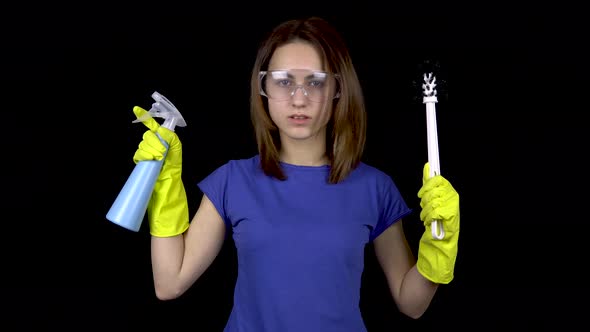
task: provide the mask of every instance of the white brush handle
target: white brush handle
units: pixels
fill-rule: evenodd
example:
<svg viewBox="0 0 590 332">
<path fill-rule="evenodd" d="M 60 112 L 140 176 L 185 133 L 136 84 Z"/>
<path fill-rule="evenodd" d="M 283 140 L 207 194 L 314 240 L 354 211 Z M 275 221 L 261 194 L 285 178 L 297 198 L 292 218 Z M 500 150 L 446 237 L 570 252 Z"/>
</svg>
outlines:
<svg viewBox="0 0 590 332">
<path fill-rule="evenodd" d="M 429 176 L 432 177 L 436 175 L 440 175 L 440 168 L 437 131 L 436 112 L 435 105 L 438 101 L 436 95 L 436 78 L 432 76 L 432 72 L 427 75 L 424 73 L 423 95 L 424 93 L 423 102 L 426 106 L 427 132 L 428 161 L 430 166 L 430 172 Z M 443 226 L 438 220 L 433 220 L 431 223 L 431 232 L 434 239 L 440 240 L 444 239 L 445 234 Z"/>
<path fill-rule="evenodd" d="M 429 176 L 432 177 L 436 175 L 440 175 L 440 166 L 438 144 L 435 103 L 433 102 L 426 102 L 427 133 L 428 160 L 430 167 L 430 172 Z M 444 238 L 445 234 L 442 223 L 440 223 L 436 220 L 432 220 L 431 227 L 432 235 L 434 239 L 442 240 Z"/>
</svg>

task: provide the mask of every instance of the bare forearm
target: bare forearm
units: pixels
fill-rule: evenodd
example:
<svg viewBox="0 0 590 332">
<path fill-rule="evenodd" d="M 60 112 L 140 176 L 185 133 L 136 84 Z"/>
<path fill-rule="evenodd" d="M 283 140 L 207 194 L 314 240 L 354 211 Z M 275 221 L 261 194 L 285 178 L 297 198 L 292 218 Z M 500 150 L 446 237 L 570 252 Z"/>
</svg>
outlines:
<svg viewBox="0 0 590 332">
<path fill-rule="evenodd" d="M 422 316 L 430 304 L 433 297 L 438 287 L 438 284 L 436 284 L 423 277 L 418 271 L 415 265 L 406 273 L 401 286 L 400 293 L 398 302 L 398 306 L 401 312 L 412 318 L 416 319 Z"/>
<path fill-rule="evenodd" d="M 184 253 L 184 237 L 182 234 L 172 237 L 158 237 L 152 236 L 151 241 L 151 251 L 152 267 L 156 296 L 161 299 L 169 299 L 178 297 L 182 291 L 177 288 L 179 283 L 178 281 L 182 265 Z"/>
</svg>

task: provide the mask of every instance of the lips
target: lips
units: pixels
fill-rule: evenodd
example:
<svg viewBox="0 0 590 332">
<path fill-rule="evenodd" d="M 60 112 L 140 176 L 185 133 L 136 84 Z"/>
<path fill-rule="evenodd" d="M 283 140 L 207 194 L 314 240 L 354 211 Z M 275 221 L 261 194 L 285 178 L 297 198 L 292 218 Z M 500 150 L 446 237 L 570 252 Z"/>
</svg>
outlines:
<svg viewBox="0 0 590 332">
<path fill-rule="evenodd" d="M 297 120 L 305 120 L 310 118 L 309 116 L 301 114 L 296 114 L 289 116 L 289 118 Z"/>
<path fill-rule="evenodd" d="M 303 114 L 294 114 L 288 117 L 288 119 L 289 123 L 294 125 L 297 126 L 303 126 L 309 124 L 311 120 L 311 117 L 308 116 Z"/>
</svg>

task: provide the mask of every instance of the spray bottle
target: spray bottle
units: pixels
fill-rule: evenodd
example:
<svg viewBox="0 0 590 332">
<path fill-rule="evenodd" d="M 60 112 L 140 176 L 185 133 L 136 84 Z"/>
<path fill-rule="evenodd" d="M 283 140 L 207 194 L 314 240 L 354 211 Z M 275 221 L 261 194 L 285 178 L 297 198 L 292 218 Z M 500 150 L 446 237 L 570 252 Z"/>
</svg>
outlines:
<svg viewBox="0 0 590 332">
<path fill-rule="evenodd" d="M 108 220 L 127 229 L 137 232 L 140 228 L 146 212 L 148 203 L 150 199 L 157 179 L 160 173 L 167 152 L 168 146 L 167 142 L 157 134 L 161 141 L 166 147 L 166 151 L 162 160 L 147 160 L 138 162 L 121 190 L 106 216 Z M 182 116 L 175 106 L 167 99 L 157 92 L 153 92 L 152 97 L 155 101 L 147 114 L 133 121 L 133 123 L 142 122 L 151 117 L 160 117 L 165 119 L 161 126 L 173 131 L 176 126 L 183 127 L 187 125 Z"/>
</svg>

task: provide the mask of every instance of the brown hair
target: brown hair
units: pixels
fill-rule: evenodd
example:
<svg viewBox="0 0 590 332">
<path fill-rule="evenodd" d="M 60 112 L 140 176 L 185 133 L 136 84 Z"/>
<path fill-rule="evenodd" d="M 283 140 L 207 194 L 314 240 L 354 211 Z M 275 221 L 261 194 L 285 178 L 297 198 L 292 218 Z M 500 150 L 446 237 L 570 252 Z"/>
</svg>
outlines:
<svg viewBox="0 0 590 332">
<path fill-rule="evenodd" d="M 251 105 L 250 112 L 258 147 L 262 170 L 268 175 L 284 181 L 286 177 L 279 164 L 280 139 L 277 128 L 269 116 L 266 100 L 260 94 L 258 83 L 259 71 L 267 69 L 270 60 L 275 50 L 282 45 L 297 41 L 304 41 L 316 48 L 322 58 L 323 65 L 325 71 L 337 74 L 339 78 L 340 97 L 334 100 L 331 106 L 333 112 L 327 126 L 326 141 L 326 150 L 331 166 L 328 183 L 337 183 L 343 180 L 359 164 L 364 148 L 366 137 L 366 116 L 363 93 L 348 50 L 340 34 L 326 21 L 317 17 L 303 19 L 290 20 L 282 23 L 273 29 L 264 41 L 259 49 L 252 72 L 251 81 Z"/>
</svg>

